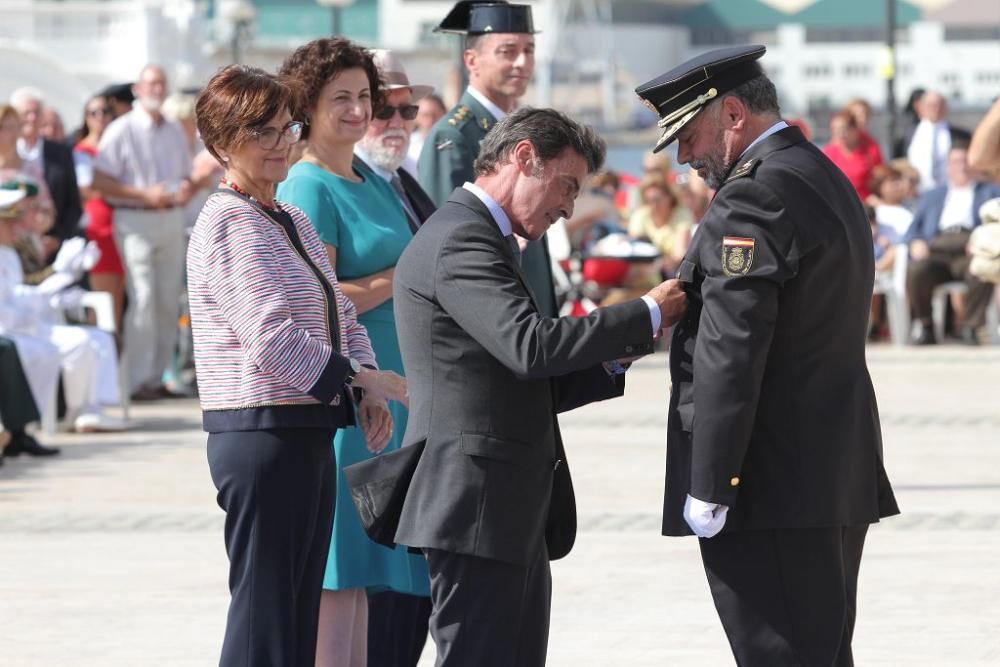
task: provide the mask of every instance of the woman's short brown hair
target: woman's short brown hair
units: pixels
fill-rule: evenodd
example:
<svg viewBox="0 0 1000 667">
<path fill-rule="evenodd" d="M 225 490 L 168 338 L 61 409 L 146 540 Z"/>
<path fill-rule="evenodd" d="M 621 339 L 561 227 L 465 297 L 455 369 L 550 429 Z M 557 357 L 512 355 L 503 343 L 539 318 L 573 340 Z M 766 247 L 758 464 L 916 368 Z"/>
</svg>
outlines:
<svg viewBox="0 0 1000 667">
<path fill-rule="evenodd" d="M 322 89 L 327 83 L 346 70 L 359 68 L 364 71 L 368 79 L 372 103 L 372 113 L 378 112 L 384 102 L 384 91 L 379 71 L 371 52 L 345 38 L 337 37 L 316 39 L 296 49 L 284 62 L 279 71 L 281 75 L 295 79 L 301 83 L 303 92 L 301 99 L 302 105 L 297 111 L 297 115 L 307 122 L 303 132 L 303 139 L 308 138 L 309 129 L 308 124 Z"/>
<path fill-rule="evenodd" d="M 288 109 L 292 114 L 298 106 L 299 88 L 296 82 L 247 65 L 231 65 L 224 68 L 212 77 L 196 102 L 195 113 L 198 131 L 208 151 L 222 164 L 219 149 L 228 150 L 236 148 L 245 143 L 252 135 L 253 131 L 264 126 L 282 111 Z"/>
<path fill-rule="evenodd" d="M 873 167 L 868 184 L 868 189 L 877 196 L 881 187 L 889 180 L 902 179 L 904 176 L 902 172 L 890 165 L 881 164 Z"/>
<path fill-rule="evenodd" d="M 12 105 L 6 103 L 0 104 L 0 124 L 10 116 L 12 116 L 17 119 L 20 124 L 20 116 L 16 110 Z"/>
</svg>

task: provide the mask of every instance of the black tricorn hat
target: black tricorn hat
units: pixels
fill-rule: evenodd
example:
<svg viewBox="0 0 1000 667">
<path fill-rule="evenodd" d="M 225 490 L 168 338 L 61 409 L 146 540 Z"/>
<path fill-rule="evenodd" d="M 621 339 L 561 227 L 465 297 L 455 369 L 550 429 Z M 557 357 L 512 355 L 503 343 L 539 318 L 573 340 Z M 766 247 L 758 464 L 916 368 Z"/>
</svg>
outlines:
<svg viewBox="0 0 1000 667">
<path fill-rule="evenodd" d="M 644 104 L 660 116 L 658 123 L 663 131 L 652 152 L 657 152 L 673 141 L 679 131 L 696 116 L 699 111 L 710 102 L 749 80 L 764 73 L 757 61 L 767 49 L 761 45 L 749 45 L 714 50 L 693 58 L 658 77 L 637 87 L 635 91 Z"/>
<path fill-rule="evenodd" d="M 536 33 L 533 26 L 531 7 L 527 5 L 512 4 L 499 0 L 462 0 L 455 5 L 433 32 L 438 32 L 467 35 L 478 35 L 492 33 L 523 33 L 532 34 Z"/>
<path fill-rule="evenodd" d="M 135 98 L 132 89 L 133 83 L 121 83 L 117 84 L 112 84 L 107 86 L 98 93 L 103 97 L 116 99 L 131 105 Z"/>
</svg>

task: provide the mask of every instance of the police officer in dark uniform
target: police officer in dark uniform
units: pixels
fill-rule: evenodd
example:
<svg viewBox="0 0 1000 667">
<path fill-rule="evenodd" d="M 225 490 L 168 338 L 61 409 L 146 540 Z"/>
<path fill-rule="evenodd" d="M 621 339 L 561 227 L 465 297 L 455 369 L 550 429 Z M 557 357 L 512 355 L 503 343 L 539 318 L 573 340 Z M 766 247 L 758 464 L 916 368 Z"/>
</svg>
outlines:
<svg viewBox="0 0 1000 667">
<path fill-rule="evenodd" d="M 745 666 L 850 665 L 858 570 L 868 525 L 899 511 L 884 469 L 878 411 L 865 357 L 865 339 L 874 275 L 870 228 L 858 197 L 841 171 L 800 133 L 780 119 L 775 89 L 758 64 L 764 46 L 726 48 L 704 54 L 643 85 L 635 91 L 659 116 L 663 131 L 655 150 L 678 140 L 678 161 L 696 169 L 717 192 L 678 271 L 690 304 L 673 334 L 663 535 L 697 535 L 714 601 L 738 663 Z"/>
<path fill-rule="evenodd" d="M 428 133 L 418 163 L 419 181 L 436 205 L 441 206 L 457 187 L 475 180 L 474 162 L 479 153 L 480 143 L 490 129 L 514 109 L 527 88 L 534 71 L 534 28 L 530 6 L 493 1 L 467 0 L 456 4 L 435 31 L 466 36 L 464 60 L 471 81 L 458 102 Z M 547 243 L 544 239 L 530 243 L 523 249 L 521 263 L 542 313 L 551 317 L 558 316 Z"/>
</svg>

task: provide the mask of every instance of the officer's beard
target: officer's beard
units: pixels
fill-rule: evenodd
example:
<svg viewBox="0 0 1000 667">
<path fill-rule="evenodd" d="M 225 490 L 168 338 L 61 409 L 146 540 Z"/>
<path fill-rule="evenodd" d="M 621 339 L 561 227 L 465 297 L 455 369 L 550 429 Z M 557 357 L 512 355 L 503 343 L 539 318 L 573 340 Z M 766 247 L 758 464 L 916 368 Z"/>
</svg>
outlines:
<svg viewBox="0 0 1000 667">
<path fill-rule="evenodd" d="M 719 127 L 713 144 L 714 148 L 712 153 L 699 160 L 690 161 L 689 166 L 693 169 L 697 170 L 711 189 L 718 190 L 726 178 L 734 161 L 726 159 L 727 150 L 725 145 L 723 128 Z M 705 170 L 703 175 L 700 171 Z"/>
</svg>

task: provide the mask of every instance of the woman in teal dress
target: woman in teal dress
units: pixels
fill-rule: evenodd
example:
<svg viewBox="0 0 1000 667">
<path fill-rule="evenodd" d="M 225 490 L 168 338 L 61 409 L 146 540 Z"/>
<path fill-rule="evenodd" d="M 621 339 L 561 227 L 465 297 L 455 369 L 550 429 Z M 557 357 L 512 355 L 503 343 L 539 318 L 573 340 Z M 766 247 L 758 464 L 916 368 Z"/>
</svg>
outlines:
<svg viewBox="0 0 1000 667">
<path fill-rule="evenodd" d="M 277 190 L 281 200 L 296 205 L 307 214 L 325 245 L 346 296 L 355 303 L 361 323 L 366 327 L 380 368 L 403 374 L 391 297 L 394 266 L 412 235 L 399 200 L 390 185 L 352 157 L 354 144 L 363 137 L 372 118 L 373 99 L 377 105 L 382 95 L 378 72 L 369 53 L 342 38 L 316 40 L 298 49 L 282 66 L 281 74 L 300 80 L 305 90 L 304 111 L 309 120 L 306 152 Z M 429 576 L 423 556 L 408 553 L 405 547 L 387 548 L 370 541 L 361 527 L 342 471 L 343 467 L 374 456 L 360 427 L 353 427 L 339 430 L 333 442 L 338 470 L 337 493 L 332 536 L 321 603 L 316 665 L 365 665 L 367 657 L 367 593 L 389 591 L 429 597 Z M 389 405 L 394 423 L 392 435 L 384 451 L 399 449 L 406 426 L 407 410 L 395 401 Z"/>
</svg>

